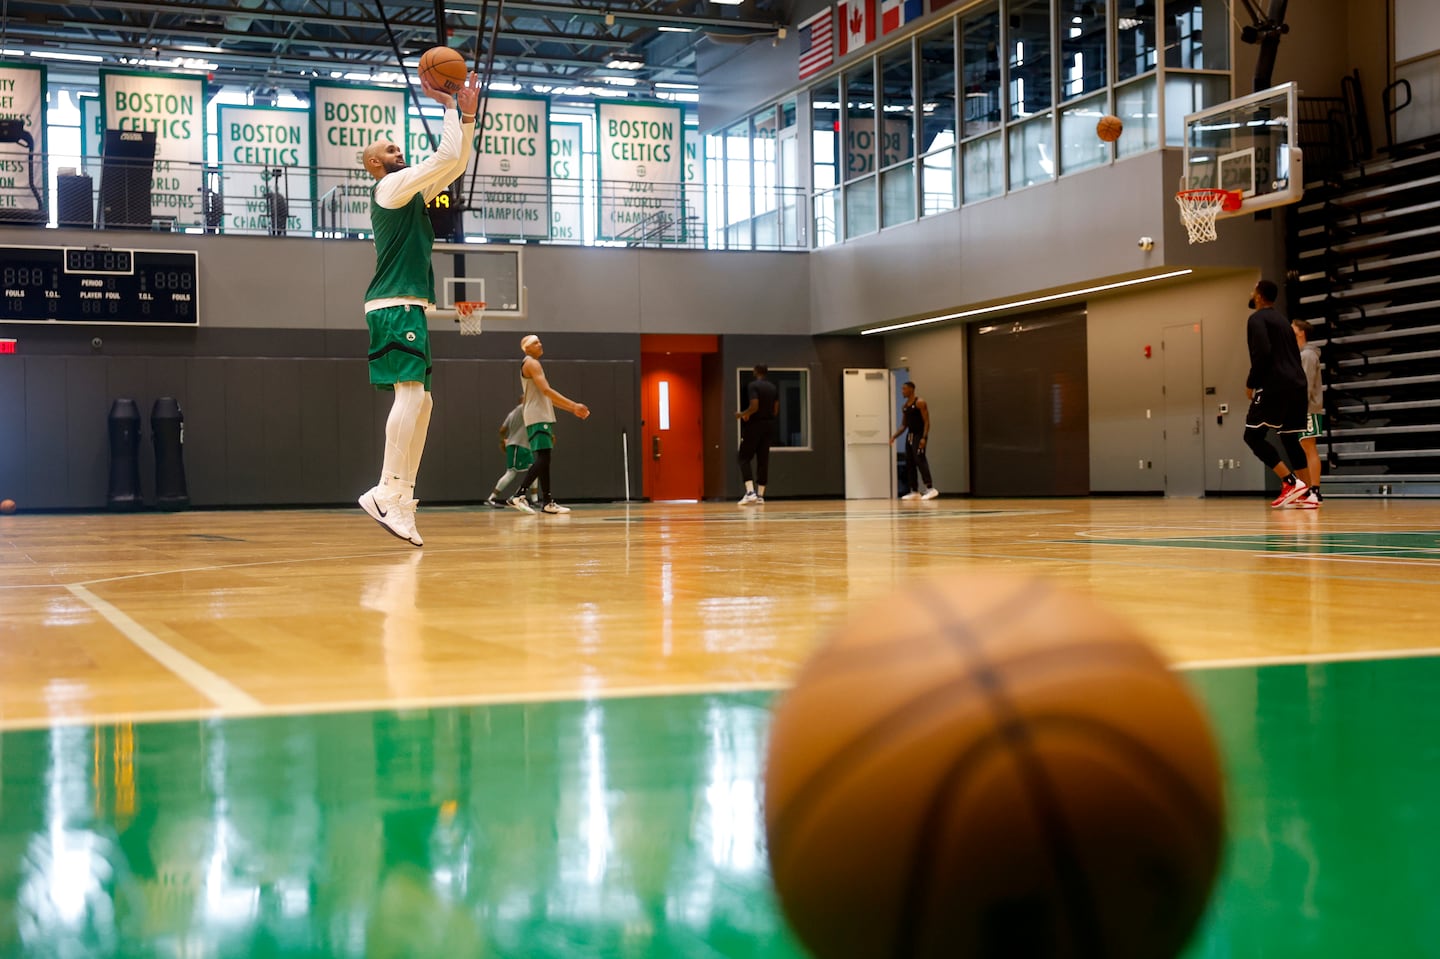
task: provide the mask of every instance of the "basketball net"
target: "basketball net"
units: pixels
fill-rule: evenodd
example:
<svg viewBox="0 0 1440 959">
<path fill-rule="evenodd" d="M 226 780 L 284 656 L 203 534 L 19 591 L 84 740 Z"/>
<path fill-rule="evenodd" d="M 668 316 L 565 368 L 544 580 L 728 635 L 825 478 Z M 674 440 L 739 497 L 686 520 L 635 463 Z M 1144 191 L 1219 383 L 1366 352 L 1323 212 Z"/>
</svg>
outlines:
<svg viewBox="0 0 1440 959">
<path fill-rule="evenodd" d="M 460 327 L 460 335 L 465 336 L 481 335 L 483 314 L 486 305 L 484 301 L 456 301 L 456 319 Z"/>
<path fill-rule="evenodd" d="M 1215 189 L 1182 190 L 1176 194 L 1176 200 L 1191 244 L 1214 241 L 1218 238 L 1215 221 L 1222 210 L 1233 210 L 1239 207 L 1239 195 L 1227 190 Z"/>
</svg>

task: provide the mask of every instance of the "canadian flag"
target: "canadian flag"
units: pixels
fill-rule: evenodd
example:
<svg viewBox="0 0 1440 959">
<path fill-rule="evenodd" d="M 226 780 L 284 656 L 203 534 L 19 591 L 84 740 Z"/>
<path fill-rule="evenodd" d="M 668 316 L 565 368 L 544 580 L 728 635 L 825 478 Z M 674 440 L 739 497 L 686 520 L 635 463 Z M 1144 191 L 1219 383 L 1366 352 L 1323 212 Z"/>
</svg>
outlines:
<svg viewBox="0 0 1440 959">
<path fill-rule="evenodd" d="M 899 29 L 906 23 L 919 18 L 923 11 L 923 0 L 882 0 L 880 17 L 882 34 L 887 35 Z"/>
<path fill-rule="evenodd" d="M 877 23 L 875 0 L 843 0 L 839 5 L 841 25 L 839 32 L 839 52 L 841 57 L 858 50 L 865 45 L 875 40 Z"/>
</svg>

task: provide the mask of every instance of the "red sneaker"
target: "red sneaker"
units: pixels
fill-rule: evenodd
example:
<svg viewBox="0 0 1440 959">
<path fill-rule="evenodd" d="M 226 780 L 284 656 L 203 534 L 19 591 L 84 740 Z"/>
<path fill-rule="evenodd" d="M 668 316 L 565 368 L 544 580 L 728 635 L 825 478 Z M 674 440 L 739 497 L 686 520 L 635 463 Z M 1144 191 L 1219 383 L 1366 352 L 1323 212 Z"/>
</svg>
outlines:
<svg viewBox="0 0 1440 959">
<path fill-rule="evenodd" d="M 1308 488 L 1307 484 L 1292 474 L 1293 479 L 1289 482 L 1283 482 L 1278 496 L 1270 502 L 1271 508 L 1282 508 L 1305 493 Z"/>
</svg>

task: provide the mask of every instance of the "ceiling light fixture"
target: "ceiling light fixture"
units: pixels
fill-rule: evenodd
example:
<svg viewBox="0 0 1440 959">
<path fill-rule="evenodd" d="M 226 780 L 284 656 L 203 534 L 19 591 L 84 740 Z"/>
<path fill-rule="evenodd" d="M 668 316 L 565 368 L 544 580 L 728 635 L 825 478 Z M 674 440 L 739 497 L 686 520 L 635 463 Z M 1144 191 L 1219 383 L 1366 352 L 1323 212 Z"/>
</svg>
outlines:
<svg viewBox="0 0 1440 959">
<path fill-rule="evenodd" d="M 604 65 L 609 69 L 636 71 L 644 68 L 645 64 L 643 58 L 628 54 L 616 54 Z"/>
<path fill-rule="evenodd" d="M 961 319 L 1095 293 L 1189 275 L 1193 270 L 1186 269 L 1038 297 L 1019 300 L 976 309 L 946 314 L 929 318 L 862 330 L 861 335 L 884 333 L 951 320 Z"/>
</svg>

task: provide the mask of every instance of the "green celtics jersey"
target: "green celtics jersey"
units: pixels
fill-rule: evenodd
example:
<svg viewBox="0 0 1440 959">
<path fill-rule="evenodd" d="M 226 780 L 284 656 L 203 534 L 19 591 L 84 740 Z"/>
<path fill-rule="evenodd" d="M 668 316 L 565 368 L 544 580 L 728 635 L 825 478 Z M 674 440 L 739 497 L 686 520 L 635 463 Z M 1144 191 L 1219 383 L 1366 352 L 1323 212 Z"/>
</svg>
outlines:
<svg viewBox="0 0 1440 959">
<path fill-rule="evenodd" d="M 425 207 L 424 196 L 418 191 L 405 206 L 397 209 L 384 208 L 375 201 L 375 188 L 371 190 L 371 220 L 374 233 L 377 260 L 374 276 L 365 294 L 365 301 L 394 297 L 416 297 L 432 303 L 435 298 L 433 269 L 431 259 L 434 235 Z"/>
</svg>

